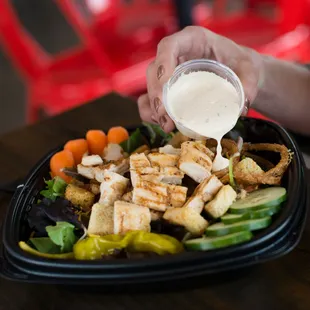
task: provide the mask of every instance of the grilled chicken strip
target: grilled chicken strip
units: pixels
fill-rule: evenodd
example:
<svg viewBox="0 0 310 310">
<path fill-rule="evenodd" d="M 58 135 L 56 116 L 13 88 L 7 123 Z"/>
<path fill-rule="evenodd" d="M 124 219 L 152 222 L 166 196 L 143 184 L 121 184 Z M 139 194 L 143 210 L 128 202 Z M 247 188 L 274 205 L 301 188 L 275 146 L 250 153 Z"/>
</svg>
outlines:
<svg viewBox="0 0 310 310">
<path fill-rule="evenodd" d="M 116 201 L 114 205 L 114 234 L 124 234 L 130 231 L 138 231 L 136 230 L 150 232 L 150 228 L 151 216 L 150 210 L 146 207 L 122 201 Z"/>
<path fill-rule="evenodd" d="M 129 183 L 129 179 L 126 178 L 116 173 L 106 170 L 104 173 L 104 179 L 100 186 L 100 194 L 101 192 L 99 203 L 103 204 L 112 205 L 113 205 L 115 201 L 120 199 L 124 193 L 125 193 Z"/>
<path fill-rule="evenodd" d="M 223 185 L 221 182 L 216 176 L 212 175 L 211 177 L 204 180 L 195 190 L 193 194 L 189 199 L 184 206 L 185 207 L 190 208 L 194 210 L 199 213 L 201 213 L 204 207 L 205 203 L 211 200 L 217 193 Z"/>
<path fill-rule="evenodd" d="M 179 156 L 177 155 L 168 154 L 158 153 L 151 153 L 147 155 L 152 167 L 162 167 L 160 168 L 169 167 L 174 167 L 177 165 L 179 158 Z"/>
<path fill-rule="evenodd" d="M 205 179 L 211 176 L 212 162 L 211 158 L 208 155 L 211 151 L 206 148 L 202 143 L 189 141 L 185 142 L 181 145 L 181 153 L 179 163 L 179 168 L 186 174 L 198 183 L 200 183 Z"/>
</svg>

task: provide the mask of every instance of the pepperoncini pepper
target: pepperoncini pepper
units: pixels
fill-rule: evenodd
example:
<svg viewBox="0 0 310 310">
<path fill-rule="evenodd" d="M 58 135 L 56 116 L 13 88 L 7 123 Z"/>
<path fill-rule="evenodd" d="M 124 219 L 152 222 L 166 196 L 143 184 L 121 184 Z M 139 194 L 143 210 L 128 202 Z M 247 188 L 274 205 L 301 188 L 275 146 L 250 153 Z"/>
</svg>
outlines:
<svg viewBox="0 0 310 310">
<path fill-rule="evenodd" d="M 86 239 L 78 241 L 74 246 L 73 250 L 75 258 L 81 260 L 92 260 L 101 259 L 103 256 L 111 254 L 115 249 L 127 249 L 131 252 L 154 252 L 160 255 L 169 254 L 175 254 L 183 251 L 183 245 L 176 239 L 170 236 L 140 231 L 133 231 L 123 235 L 90 236 Z"/>
</svg>

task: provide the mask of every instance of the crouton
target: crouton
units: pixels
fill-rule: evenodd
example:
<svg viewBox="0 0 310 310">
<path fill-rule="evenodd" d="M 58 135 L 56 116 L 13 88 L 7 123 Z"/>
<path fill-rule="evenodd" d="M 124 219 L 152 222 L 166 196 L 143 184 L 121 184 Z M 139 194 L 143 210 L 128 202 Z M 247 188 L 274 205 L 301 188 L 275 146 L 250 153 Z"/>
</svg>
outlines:
<svg viewBox="0 0 310 310">
<path fill-rule="evenodd" d="M 164 214 L 163 218 L 171 223 L 176 225 L 180 225 L 184 227 L 192 234 L 196 236 L 199 236 L 203 234 L 208 225 L 208 221 L 203 218 L 200 214 L 189 208 L 183 208 L 169 208 Z"/>
<path fill-rule="evenodd" d="M 206 212 L 214 218 L 218 218 L 224 215 L 235 200 L 236 200 L 237 194 L 234 190 L 230 185 L 224 185 L 219 191 L 216 195 L 213 200 L 206 204 L 204 208 Z"/>
<path fill-rule="evenodd" d="M 239 162 L 234 168 L 233 175 L 234 173 L 234 177 L 238 183 L 243 183 L 252 185 L 260 183 L 260 181 L 264 172 L 260 166 L 252 159 L 248 157 Z"/>
<path fill-rule="evenodd" d="M 91 234 L 98 235 L 102 235 L 113 234 L 114 232 L 114 208 L 113 206 L 98 204 L 100 203 L 97 203 L 93 205 L 91 212 L 88 228 L 88 233 Z"/>
<path fill-rule="evenodd" d="M 88 211 L 94 203 L 95 195 L 91 192 L 83 188 L 70 184 L 66 187 L 65 195 L 65 199 L 66 199 L 71 202 L 74 206 L 78 207 L 85 211 Z"/>
</svg>

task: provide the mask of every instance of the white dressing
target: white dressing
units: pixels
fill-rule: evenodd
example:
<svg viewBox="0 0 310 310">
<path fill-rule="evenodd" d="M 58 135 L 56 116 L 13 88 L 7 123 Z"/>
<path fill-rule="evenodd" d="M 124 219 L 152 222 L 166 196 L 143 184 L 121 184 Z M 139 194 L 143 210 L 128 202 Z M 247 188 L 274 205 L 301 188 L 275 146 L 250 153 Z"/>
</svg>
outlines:
<svg viewBox="0 0 310 310">
<path fill-rule="evenodd" d="M 170 88 L 167 94 L 167 102 L 171 112 L 177 121 L 194 132 L 206 138 L 212 138 L 217 140 L 217 154 L 213 162 L 212 170 L 217 171 L 226 168 L 230 162 L 221 155 L 222 149 L 220 141 L 224 135 L 234 127 L 239 117 L 240 108 L 239 103 L 240 99 L 236 90 L 232 84 L 223 78 L 213 73 L 204 71 L 199 71 L 181 75 L 175 83 Z"/>
</svg>

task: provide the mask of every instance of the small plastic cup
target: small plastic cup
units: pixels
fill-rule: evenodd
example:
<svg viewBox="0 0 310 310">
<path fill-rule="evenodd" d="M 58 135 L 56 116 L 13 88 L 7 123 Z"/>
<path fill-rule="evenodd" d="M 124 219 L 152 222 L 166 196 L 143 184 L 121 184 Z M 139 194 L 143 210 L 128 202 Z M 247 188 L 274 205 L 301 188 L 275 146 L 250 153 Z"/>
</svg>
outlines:
<svg viewBox="0 0 310 310">
<path fill-rule="evenodd" d="M 171 87 L 178 79 L 181 75 L 186 74 L 197 71 L 205 71 L 214 73 L 230 82 L 235 88 L 240 98 L 239 103 L 240 109 L 239 116 L 241 115 L 244 109 L 245 103 L 245 97 L 243 87 L 240 80 L 236 74 L 232 70 L 226 66 L 216 61 L 204 59 L 199 59 L 195 60 L 191 60 L 183 63 L 178 66 L 171 77 L 163 87 L 163 103 L 168 115 L 172 119 L 175 124 L 177 129 L 184 135 L 193 139 L 202 140 L 206 138 L 198 134 L 185 126 L 180 122 L 176 118 L 173 114 L 170 108 L 169 103 L 167 100 L 169 91 Z"/>
</svg>

